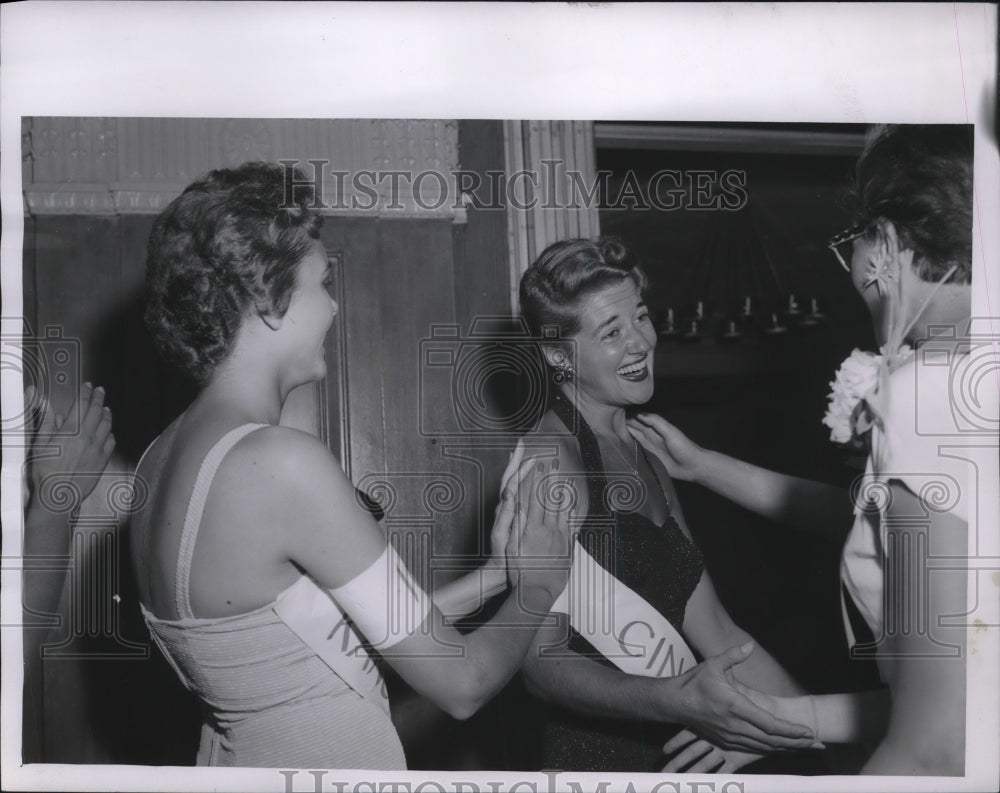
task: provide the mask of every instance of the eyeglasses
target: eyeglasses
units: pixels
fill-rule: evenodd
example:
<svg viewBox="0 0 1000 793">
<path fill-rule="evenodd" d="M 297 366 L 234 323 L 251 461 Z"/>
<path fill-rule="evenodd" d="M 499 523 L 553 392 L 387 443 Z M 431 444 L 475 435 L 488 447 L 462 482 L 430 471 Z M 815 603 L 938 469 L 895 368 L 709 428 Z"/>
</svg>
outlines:
<svg viewBox="0 0 1000 793">
<path fill-rule="evenodd" d="M 831 238 L 827 243 L 827 247 L 833 252 L 841 266 L 847 272 L 851 272 L 850 263 L 853 253 L 852 244 L 854 240 L 866 234 L 871 229 L 871 224 L 863 222 L 854 225 Z"/>
</svg>

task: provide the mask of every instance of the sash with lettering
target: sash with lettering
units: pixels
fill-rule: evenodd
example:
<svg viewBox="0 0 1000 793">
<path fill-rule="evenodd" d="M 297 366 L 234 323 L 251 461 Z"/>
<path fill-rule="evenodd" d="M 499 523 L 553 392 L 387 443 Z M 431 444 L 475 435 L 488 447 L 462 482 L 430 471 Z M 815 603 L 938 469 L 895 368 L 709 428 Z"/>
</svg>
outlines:
<svg viewBox="0 0 1000 793">
<path fill-rule="evenodd" d="M 551 611 L 567 614 L 572 627 L 609 661 L 626 673 L 650 677 L 670 677 L 684 673 L 696 665 L 695 657 L 681 635 L 666 618 L 643 598 L 615 577 L 594 558 L 580 543 L 574 543 L 574 556 L 567 586 L 552 606 Z"/>
<path fill-rule="evenodd" d="M 385 683 L 378 667 L 360 636 L 344 612 L 331 595 L 307 575 L 303 575 L 299 580 L 280 595 L 273 606 L 278 617 L 304 642 L 354 691 L 389 714 L 389 703 Z"/>
</svg>

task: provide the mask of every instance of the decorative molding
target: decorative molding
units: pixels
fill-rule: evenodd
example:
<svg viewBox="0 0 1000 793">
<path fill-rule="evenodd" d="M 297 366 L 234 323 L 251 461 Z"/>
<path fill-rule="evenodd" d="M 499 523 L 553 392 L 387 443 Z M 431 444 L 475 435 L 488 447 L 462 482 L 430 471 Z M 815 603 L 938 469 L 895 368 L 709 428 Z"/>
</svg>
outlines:
<svg viewBox="0 0 1000 793">
<path fill-rule="evenodd" d="M 510 258 L 511 309 L 516 314 L 518 310 L 518 290 L 521 277 L 531 263 L 548 245 L 560 240 L 579 237 L 594 238 L 599 234 L 599 220 L 595 194 L 589 203 L 582 192 L 591 189 L 597 181 L 593 122 L 567 121 L 504 121 L 505 169 L 508 181 L 506 196 Z"/>
<path fill-rule="evenodd" d="M 22 126 L 24 190 L 30 211 L 35 214 L 119 213 L 134 214 L 159 213 L 188 183 L 214 168 L 231 167 L 251 160 L 296 160 L 307 177 L 322 182 L 323 214 L 395 218 L 437 218 L 465 223 L 465 205 L 461 196 L 456 198 L 452 173 L 458 169 L 458 122 L 451 120 L 84 118 L 27 118 Z M 107 194 L 99 201 L 93 193 Z M 399 194 L 393 196 L 394 179 Z"/>
<path fill-rule="evenodd" d="M 141 184 L 115 183 L 110 185 L 116 212 L 120 214 L 158 214 L 175 198 L 180 195 L 187 183 L 177 183 L 171 186 L 166 182 L 161 183 Z"/>
<path fill-rule="evenodd" d="M 112 215 L 117 213 L 114 197 L 107 184 L 34 184 L 23 192 L 31 215 L 70 215 L 77 214 L 100 215 Z"/>
</svg>

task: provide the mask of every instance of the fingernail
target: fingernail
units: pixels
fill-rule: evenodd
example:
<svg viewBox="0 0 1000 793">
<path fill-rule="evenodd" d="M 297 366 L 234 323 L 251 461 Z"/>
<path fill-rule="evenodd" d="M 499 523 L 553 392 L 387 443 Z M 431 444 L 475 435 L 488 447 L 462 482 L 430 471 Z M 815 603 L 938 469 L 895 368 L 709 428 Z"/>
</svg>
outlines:
<svg viewBox="0 0 1000 793">
<path fill-rule="evenodd" d="M 753 647 L 753 641 L 749 641 L 740 646 L 740 650 L 744 652 L 749 652 Z"/>
<path fill-rule="evenodd" d="M 83 387 L 86 389 L 91 389 L 93 388 L 92 384 L 88 381 L 89 382 L 85 382 Z"/>
<path fill-rule="evenodd" d="M 96 388 L 95 391 L 99 392 L 104 393 L 104 389 L 103 386 L 100 386 Z"/>
<path fill-rule="evenodd" d="M 810 748 L 817 749 L 825 749 L 825 744 L 819 741 L 815 741 L 811 746 Z"/>
<path fill-rule="evenodd" d="M 510 501 L 511 495 L 510 490 L 505 488 L 502 493 L 502 500 L 506 501 Z"/>
</svg>

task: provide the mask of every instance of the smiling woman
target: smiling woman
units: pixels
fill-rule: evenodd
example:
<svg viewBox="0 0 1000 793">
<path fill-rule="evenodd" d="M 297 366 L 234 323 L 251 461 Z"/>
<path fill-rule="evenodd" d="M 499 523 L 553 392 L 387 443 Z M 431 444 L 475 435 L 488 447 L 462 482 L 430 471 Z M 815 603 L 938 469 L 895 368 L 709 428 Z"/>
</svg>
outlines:
<svg viewBox="0 0 1000 793">
<path fill-rule="evenodd" d="M 543 767 L 588 771 L 660 771 L 668 762 L 663 746 L 678 724 L 694 727 L 726 748 L 670 766 L 673 771 L 694 762 L 690 770 L 735 770 L 774 748 L 807 748 L 816 742 L 810 728 L 777 719 L 758 707 L 732 685 L 733 678 L 769 692 L 801 693 L 801 689 L 765 650 L 753 650 L 749 635 L 735 625 L 719 602 L 698 549 L 691 538 L 667 472 L 655 457 L 646 457 L 626 426 L 626 410 L 646 403 L 653 395 L 653 354 L 656 338 L 643 295 L 647 279 L 631 254 L 616 238 L 564 241 L 548 247 L 523 276 L 520 288 L 522 312 L 559 384 L 550 408 L 523 443 L 558 448 L 560 470 L 570 474 L 582 520 L 568 589 L 552 608 L 560 619 L 539 629 L 524 668 L 529 689 L 552 705 L 544 734 Z M 697 664 L 695 653 L 709 660 Z"/>
<path fill-rule="evenodd" d="M 432 602 L 362 504 L 329 449 L 313 436 L 278 424 L 283 404 L 293 389 L 325 376 L 324 342 L 338 308 L 328 292 L 330 267 L 318 234 L 321 219 L 312 209 L 312 198 L 300 174 L 261 162 L 233 169 L 214 171 L 187 188 L 157 219 L 149 243 L 146 320 L 160 350 L 202 386 L 196 398 L 150 446 L 137 467 L 136 477 L 147 483 L 149 498 L 133 510 L 130 527 L 132 558 L 142 613 L 151 635 L 185 686 L 201 700 L 205 714 L 197 760 L 199 765 L 271 767 L 401 769 L 407 764 L 391 718 L 380 661 L 388 663 L 411 687 L 455 718 L 465 719 L 502 688 L 517 669 L 531 637 L 521 626 L 538 623 L 566 582 L 568 519 L 534 497 L 523 511 L 522 531 L 511 531 L 516 506 L 544 471 L 514 459 L 490 540 L 501 553 L 484 566 L 484 588 L 476 572 L 434 590 Z M 484 629 L 462 634 L 445 622 L 441 609 L 460 615 L 479 608 L 484 591 L 504 588 L 508 572 L 516 597 L 508 597 Z M 518 554 L 549 557 L 548 569 L 522 569 Z"/>
</svg>

